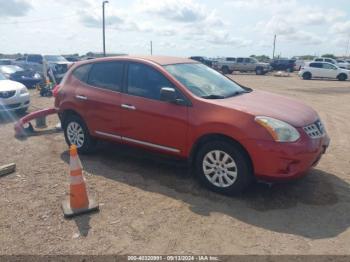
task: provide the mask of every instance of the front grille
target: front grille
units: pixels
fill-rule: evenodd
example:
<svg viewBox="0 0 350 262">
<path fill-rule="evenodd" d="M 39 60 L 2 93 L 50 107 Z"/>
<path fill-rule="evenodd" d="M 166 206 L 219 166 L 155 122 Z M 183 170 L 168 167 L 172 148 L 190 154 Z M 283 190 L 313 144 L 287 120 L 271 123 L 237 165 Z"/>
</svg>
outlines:
<svg viewBox="0 0 350 262">
<path fill-rule="evenodd" d="M 6 99 L 11 97 L 14 96 L 16 91 L 4 91 L 0 92 L 0 98 L 2 98 Z"/>
<path fill-rule="evenodd" d="M 319 138 L 323 136 L 325 132 L 324 127 L 321 121 L 319 120 L 316 121 L 316 122 L 307 126 L 306 126 L 303 128 L 306 133 L 309 137 L 314 139 Z"/>
<path fill-rule="evenodd" d="M 0 108 L 1 110 L 12 109 L 17 108 L 21 106 L 21 103 L 14 103 L 16 104 L 1 105 L 0 103 Z"/>
</svg>

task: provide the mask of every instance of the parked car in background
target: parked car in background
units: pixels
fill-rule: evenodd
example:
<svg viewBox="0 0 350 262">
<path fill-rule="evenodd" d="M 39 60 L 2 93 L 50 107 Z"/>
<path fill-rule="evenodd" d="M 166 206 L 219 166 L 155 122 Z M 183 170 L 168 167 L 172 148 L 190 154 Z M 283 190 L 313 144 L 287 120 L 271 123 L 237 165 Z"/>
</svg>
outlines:
<svg viewBox="0 0 350 262">
<path fill-rule="evenodd" d="M 305 61 L 301 59 L 295 59 L 295 64 L 294 69 L 295 71 L 299 71 L 305 64 Z"/>
<path fill-rule="evenodd" d="M 59 55 L 48 55 L 34 54 L 30 54 L 26 56 L 18 59 L 16 59 L 15 64 L 25 69 L 29 69 L 33 71 L 39 72 L 43 72 L 43 64 L 44 60 L 48 65 L 48 69 L 51 69 L 55 78 L 56 82 L 58 82 L 59 83 L 64 76 L 66 72 L 67 72 L 69 67 L 72 63 L 66 60 L 63 56 Z"/>
<path fill-rule="evenodd" d="M 350 70 L 350 62 L 347 61 L 343 59 L 338 59 L 336 60 L 339 67 L 342 68 Z"/>
<path fill-rule="evenodd" d="M 337 61 L 335 59 L 329 58 L 313 58 L 315 59 L 312 61 L 318 62 L 325 62 L 330 63 L 336 65 L 337 65 Z"/>
<path fill-rule="evenodd" d="M 289 72 L 293 72 L 295 68 L 295 60 L 293 59 L 275 59 L 270 62 L 270 67 L 271 65 L 272 70 L 281 70 Z"/>
<path fill-rule="evenodd" d="M 42 75 L 39 73 L 35 71 L 31 70 L 25 70 L 22 68 L 18 66 L 13 65 L 9 65 L 7 66 L 0 66 L 0 72 L 8 79 L 19 82 L 23 84 L 28 88 L 35 88 L 37 84 L 38 84 L 43 81 Z"/>
<path fill-rule="evenodd" d="M 231 74 L 233 71 L 233 65 L 236 61 L 236 58 L 232 57 L 227 57 L 225 58 L 221 58 L 219 59 L 215 62 L 213 62 L 213 68 L 219 71 L 223 72 L 223 74 Z"/>
<path fill-rule="evenodd" d="M 13 60 L 11 59 L 0 59 L 0 65 L 12 65 Z"/>
<path fill-rule="evenodd" d="M 14 65 L 0 65 L 0 73 L 1 73 L 8 79 L 10 78 L 11 74 L 12 74 L 19 71 L 24 71 L 24 69 L 18 66 Z"/>
<path fill-rule="evenodd" d="M 285 97 L 244 87 L 207 66 L 193 60 L 184 58 L 155 56 L 141 57 L 126 56 L 104 58 L 75 63 L 69 71 L 63 81 L 55 90 L 55 106 L 58 110 L 67 145 L 75 144 L 81 154 L 92 151 L 98 139 L 104 139 L 135 146 L 187 159 L 201 182 L 212 190 L 226 194 L 238 193 L 245 189 L 255 178 L 269 180 L 286 180 L 300 177 L 310 168 L 316 165 L 328 146 L 329 139 L 318 114 L 313 109 L 298 101 Z"/>
<path fill-rule="evenodd" d="M 212 67 L 212 63 L 213 63 L 211 60 L 206 57 L 202 56 L 191 56 L 190 59 L 200 62 L 210 67 Z"/>
<path fill-rule="evenodd" d="M 35 71 L 31 70 L 25 70 L 22 68 L 18 66 L 14 65 L 7 65 L 5 66 L 0 66 L 0 73 L 1 73 L 8 79 L 19 82 L 23 84 L 28 88 L 33 88 L 42 81 L 43 81 L 42 75 L 39 73 Z"/>
<path fill-rule="evenodd" d="M 70 62 L 76 62 L 81 61 L 78 57 L 74 57 L 70 56 L 72 57 L 65 57 L 66 60 Z"/>
<path fill-rule="evenodd" d="M 299 75 L 301 77 L 305 80 L 309 80 L 313 78 L 320 78 L 337 79 L 340 81 L 344 81 L 348 79 L 349 79 L 349 70 L 343 69 L 334 64 L 326 62 L 311 62 L 307 64 L 300 70 Z"/>
<path fill-rule="evenodd" d="M 256 59 L 251 57 L 239 57 L 236 59 L 236 63 L 233 65 L 233 69 L 234 71 L 247 72 L 254 72 L 258 75 L 263 75 L 270 71 L 271 71 L 271 66 L 267 63 L 260 62 Z"/>
<path fill-rule="evenodd" d="M 30 98 L 29 93 L 26 87 L 21 83 L 7 79 L 4 75 L 0 73 L 0 113 L 3 112 L 15 111 L 19 113 L 24 113 L 28 109 L 30 102 Z"/>
</svg>

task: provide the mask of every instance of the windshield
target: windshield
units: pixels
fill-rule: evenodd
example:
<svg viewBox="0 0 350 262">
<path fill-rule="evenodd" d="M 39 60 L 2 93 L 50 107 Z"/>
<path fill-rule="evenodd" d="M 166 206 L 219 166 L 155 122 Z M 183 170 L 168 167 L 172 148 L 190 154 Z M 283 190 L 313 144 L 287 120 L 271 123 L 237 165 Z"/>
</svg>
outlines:
<svg viewBox="0 0 350 262">
<path fill-rule="evenodd" d="M 51 55 L 47 55 L 45 56 L 44 56 L 47 61 L 50 62 L 69 62 L 62 56 Z"/>
<path fill-rule="evenodd" d="M 2 74 L 0 72 L 0 80 L 6 80 L 6 77 Z"/>
<path fill-rule="evenodd" d="M 165 69 L 180 82 L 185 86 L 195 95 L 204 98 L 213 99 L 217 99 L 224 98 L 236 95 L 247 91 L 237 84 L 221 74 L 205 65 L 201 64 L 193 63 L 188 64 L 176 64 L 164 66 Z"/>
</svg>

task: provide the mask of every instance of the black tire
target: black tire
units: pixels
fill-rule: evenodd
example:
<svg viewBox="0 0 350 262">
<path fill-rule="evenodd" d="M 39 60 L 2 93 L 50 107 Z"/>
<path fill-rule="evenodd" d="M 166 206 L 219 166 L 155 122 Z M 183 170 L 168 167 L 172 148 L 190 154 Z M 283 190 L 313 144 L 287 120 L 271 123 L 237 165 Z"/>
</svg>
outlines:
<svg viewBox="0 0 350 262">
<path fill-rule="evenodd" d="M 257 69 L 256 67 L 255 73 L 256 71 L 256 75 L 263 75 L 264 73 L 263 69 L 259 67 Z"/>
<path fill-rule="evenodd" d="M 305 72 L 302 76 L 303 79 L 305 80 L 309 80 L 313 77 L 312 76 L 310 72 Z"/>
<path fill-rule="evenodd" d="M 222 67 L 222 73 L 225 74 L 229 74 L 230 72 L 227 66 L 223 66 L 225 67 Z"/>
<path fill-rule="evenodd" d="M 64 134 L 66 143 L 70 146 L 72 143 L 70 140 L 68 136 L 68 132 L 69 126 L 72 122 L 80 126 L 82 130 L 82 133 L 84 136 L 83 142 L 81 146 L 78 146 L 78 152 L 83 154 L 87 154 L 93 152 L 94 152 L 96 145 L 96 139 L 92 137 L 91 136 L 87 127 L 85 123 L 79 116 L 72 114 L 67 116 L 64 120 L 63 124 Z"/>
<path fill-rule="evenodd" d="M 29 107 L 25 107 L 25 108 L 18 109 L 14 112 L 17 112 L 15 113 L 19 115 L 23 115 L 27 112 L 28 108 Z"/>
<path fill-rule="evenodd" d="M 347 75 L 342 73 L 340 74 L 339 74 L 337 78 L 339 81 L 343 81 L 347 80 Z"/>
<path fill-rule="evenodd" d="M 208 142 L 201 147 L 198 151 L 195 158 L 195 172 L 197 177 L 201 183 L 211 190 L 222 194 L 229 195 L 235 195 L 240 193 L 246 189 L 249 184 L 253 181 L 253 169 L 250 162 L 248 157 L 240 145 L 232 142 L 220 141 Z M 208 153 L 212 152 L 215 150 L 222 151 L 222 153 L 228 154 L 234 161 L 236 165 L 236 169 L 237 175 L 233 183 L 225 187 L 222 187 L 215 185 L 211 182 L 209 180 L 204 173 L 203 163 Z M 219 183 L 219 177 L 216 183 Z M 226 183 L 229 181 L 225 179 Z M 212 177 L 216 176 L 214 174 Z"/>
</svg>

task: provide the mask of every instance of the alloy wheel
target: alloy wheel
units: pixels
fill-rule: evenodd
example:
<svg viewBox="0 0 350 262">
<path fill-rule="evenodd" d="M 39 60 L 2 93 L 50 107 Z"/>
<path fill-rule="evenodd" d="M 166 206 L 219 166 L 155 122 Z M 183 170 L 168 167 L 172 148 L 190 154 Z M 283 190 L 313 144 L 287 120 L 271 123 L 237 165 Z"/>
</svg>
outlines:
<svg viewBox="0 0 350 262">
<path fill-rule="evenodd" d="M 221 188 L 228 187 L 235 183 L 237 176 L 238 172 L 236 164 L 234 160 L 230 155 L 223 151 L 218 150 L 214 150 L 209 152 L 204 156 L 202 165 L 204 174 L 209 181 L 211 183 L 216 186 Z"/>
<path fill-rule="evenodd" d="M 79 148 L 83 146 L 85 138 L 83 129 L 78 122 L 70 122 L 67 127 L 67 135 L 68 139 L 71 144 L 74 144 Z"/>
</svg>

